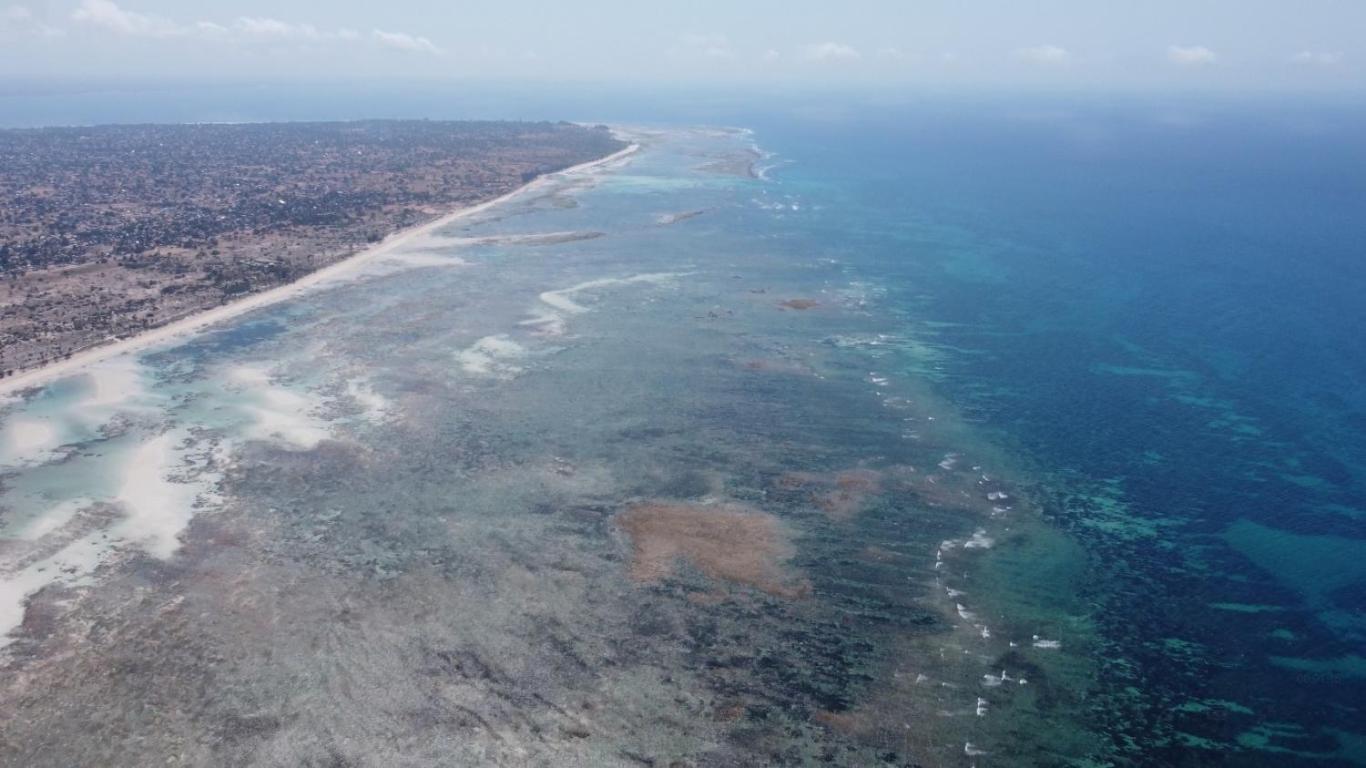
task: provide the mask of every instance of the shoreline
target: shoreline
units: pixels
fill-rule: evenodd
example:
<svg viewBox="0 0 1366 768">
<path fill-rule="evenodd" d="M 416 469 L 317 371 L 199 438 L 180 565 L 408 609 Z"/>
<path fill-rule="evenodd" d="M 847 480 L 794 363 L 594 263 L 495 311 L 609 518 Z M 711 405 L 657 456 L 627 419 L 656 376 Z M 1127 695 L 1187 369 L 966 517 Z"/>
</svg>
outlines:
<svg viewBox="0 0 1366 768">
<path fill-rule="evenodd" d="M 9 398 L 25 390 L 43 386 L 56 379 L 76 373 L 88 366 L 200 332 L 211 326 L 264 307 L 299 296 L 329 280 L 341 276 L 453 222 L 476 215 L 544 185 L 554 177 L 578 173 L 612 163 L 636 153 L 642 145 L 633 141 L 626 147 L 604 157 L 538 176 L 513 190 L 498 197 L 446 213 L 426 223 L 392 232 L 378 243 L 301 277 L 297 280 L 214 307 L 132 336 L 101 344 L 76 353 L 69 358 L 19 372 L 0 381 L 0 398 Z"/>
</svg>

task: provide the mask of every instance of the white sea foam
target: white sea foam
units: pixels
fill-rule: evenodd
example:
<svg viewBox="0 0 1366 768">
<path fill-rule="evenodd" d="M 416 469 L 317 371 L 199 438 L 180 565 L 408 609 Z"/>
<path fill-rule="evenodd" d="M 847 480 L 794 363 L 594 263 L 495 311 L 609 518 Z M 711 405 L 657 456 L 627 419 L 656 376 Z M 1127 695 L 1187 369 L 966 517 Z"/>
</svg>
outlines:
<svg viewBox="0 0 1366 768">
<path fill-rule="evenodd" d="M 87 411 L 108 409 L 129 404 L 132 399 L 143 392 L 141 364 L 130 355 L 109 360 L 89 368 L 90 391 L 77 405 L 80 410 Z"/>
<path fill-rule="evenodd" d="M 107 488 L 58 500 L 47 509 L 4 532 L 10 544 L 7 555 L 0 557 L 0 634 L 8 634 L 22 622 L 28 598 L 51 583 L 72 586 L 87 583 L 99 566 L 117 553 L 136 550 L 161 559 L 172 557 L 180 548 L 180 536 L 196 513 L 219 502 L 215 491 L 229 444 L 214 442 L 180 428 L 141 436 L 135 430 L 119 438 L 132 443 L 128 449 L 94 453 L 81 460 L 102 463 L 114 462 L 117 479 Z M 290 389 L 276 382 L 268 369 L 244 364 L 227 370 L 223 379 L 245 421 L 235 438 L 268 440 L 294 447 L 310 448 L 329 435 L 325 423 L 315 416 L 319 404 L 317 398 Z M 54 423 L 90 427 L 129 410 L 162 418 L 157 401 L 142 389 L 142 371 L 137 361 L 121 358 L 97 364 L 89 370 L 88 388 L 53 417 Z M 371 413 L 381 408 L 379 397 L 362 386 L 349 390 Z"/>
<path fill-rule="evenodd" d="M 371 383 L 363 380 L 354 378 L 348 380 L 346 384 L 347 395 L 361 408 L 363 418 L 373 423 L 381 423 L 387 420 L 391 416 L 392 405 L 386 397 L 376 391 Z"/>
<path fill-rule="evenodd" d="M 545 292 L 540 295 L 541 300 L 553 307 L 571 313 L 588 312 L 588 308 L 574 302 L 571 297 L 579 293 L 596 289 L 641 283 L 662 283 L 680 276 L 680 273 L 646 273 L 620 278 L 604 278 L 583 282 L 568 288 Z"/>
<path fill-rule="evenodd" d="M 198 485 L 176 475 L 185 468 L 175 447 L 183 436 L 170 431 L 147 441 L 130 455 L 116 499 L 127 515 L 113 530 L 123 540 L 136 543 L 153 556 L 164 559 L 170 557 L 179 547 L 179 535 L 193 516 L 199 492 Z"/>
<path fill-rule="evenodd" d="M 243 365 L 232 368 L 228 373 L 228 380 L 246 395 L 247 401 L 241 408 L 251 420 L 242 433 L 246 439 L 273 442 L 300 449 L 312 449 L 331 435 L 326 423 L 315 415 L 323 403 L 317 397 L 299 392 L 275 383 L 269 371 L 257 366 Z"/>
<path fill-rule="evenodd" d="M 522 322 L 523 326 L 535 327 L 542 335 L 562 335 L 566 329 L 566 317 L 589 312 L 590 308 L 574 300 L 578 294 L 606 288 L 645 283 L 650 284 L 661 284 L 685 275 L 685 273 L 647 273 L 619 278 L 605 278 L 588 281 L 566 288 L 542 292 L 538 297 L 543 306 L 533 310 L 531 318 Z"/>
<path fill-rule="evenodd" d="M 526 356 L 526 351 L 521 345 L 502 334 L 480 338 L 474 345 L 456 354 L 457 361 L 465 372 L 474 375 L 510 378 L 521 372 L 523 368 L 514 362 Z"/>
<path fill-rule="evenodd" d="M 29 412 L 35 404 L 21 405 L 0 425 L 0 466 L 30 466 L 46 463 L 61 457 L 63 453 L 58 450 L 63 444 L 97 437 L 99 430 L 119 414 L 147 412 L 149 405 L 141 363 L 131 355 L 104 360 L 93 365 L 78 378 L 76 399 L 55 412 L 51 403 L 44 405 L 41 413 Z"/>
<path fill-rule="evenodd" d="M 469 237 L 433 234 L 414 242 L 409 250 L 428 251 L 442 251 L 443 258 L 461 260 L 457 257 L 447 254 L 450 249 L 484 246 L 531 246 L 554 245 L 577 241 L 593 239 L 603 236 L 602 232 L 586 230 L 564 230 L 558 231 L 531 233 L 515 233 Z"/>
<path fill-rule="evenodd" d="M 126 463 L 122 488 L 108 496 L 91 497 L 74 491 L 51 500 L 45 493 L 24 503 L 38 505 L 41 511 L 14 522 L 3 532 L 8 543 L 5 556 L 0 556 L 0 636 L 6 636 L 22 622 L 28 597 L 50 584 L 76 585 L 87 579 L 115 548 L 118 538 L 91 518 L 83 522 L 77 518 L 98 502 L 113 503 L 136 522 L 120 521 L 125 535 L 136 533 L 154 555 L 164 556 L 174 549 L 179 526 L 164 519 L 168 509 L 179 504 L 179 496 L 160 485 L 163 478 L 147 479 L 166 463 L 159 454 L 154 456 L 137 449 Z M 85 439 L 98 435 L 97 430 L 121 413 L 151 411 L 144 386 L 142 365 L 132 355 L 103 360 L 91 366 L 75 383 L 78 388 L 71 400 L 45 401 L 42 414 L 18 413 L 9 419 L 0 438 L 5 463 L 33 464 L 52 460 L 64 439 Z M 157 518 L 157 504 L 164 505 Z"/>
<path fill-rule="evenodd" d="M 108 544 L 99 540 L 98 534 L 91 534 L 69 544 L 49 556 L 14 569 L 14 564 L 0 561 L 0 649 L 11 642 L 10 633 L 23 623 L 28 597 L 54 583 L 73 585 L 83 582 L 95 570 L 110 551 Z"/>
<path fill-rule="evenodd" d="M 35 593 L 54 584 L 68 587 L 89 585 L 98 569 L 121 555 L 139 553 L 165 559 L 176 554 L 185 527 L 196 513 L 218 502 L 214 492 L 230 443 L 246 439 L 270 440 L 294 447 L 312 447 L 330 434 L 319 414 L 321 399 L 277 380 L 268 369 L 244 365 L 204 379 L 210 389 L 225 381 L 227 392 L 210 393 L 207 432 L 165 428 L 168 407 L 186 403 L 165 392 L 148 389 L 146 371 L 134 352 L 197 332 L 212 323 L 299 293 L 376 260 L 381 268 L 461 264 L 457 257 L 418 252 L 392 253 L 404 243 L 455 216 L 392 239 L 361 257 L 314 273 L 300 282 L 218 308 L 126 341 L 76 355 L 73 359 L 5 380 L 0 388 L 5 414 L 0 423 L 0 460 L 44 461 L 64 444 L 106 437 L 99 445 L 72 457 L 65 487 L 17 490 L 12 484 L 6 491 L 0 563 L 0 646 L 23 621 L 27 603 Z M 387 401 L 364 382 L 349 382 L 345 392 L 375 419 L 387 410 Z M 67 384 L 29 402 L 9 394 L 65 377 L 74 377 Z M 227 434 L 223 443 L 214 439 L 220 428 Z M 174 418 L 193 418 L 188 407 Z M 102 430 L 117 418 L 118 430 Z"/>
<path fill-rule="evenodd" d="M 405 250 L 387 254 L 382 258 L 367 263 L 356 269 L 352 275 L 337 278 L 338 282 L 359 277 L 375 277 L 393 274 L 414 269 L 431 268 L 451 268 L 467 266 L 469 262 L 460 257 L 439 252 L 415 250 Z"/>
<path fill-rule="evenodd" d="M 978 529 L 968 540 L 963 543 L 964 549 L 989 549 L 995 544 L 994 540 L 987 535 L 985 529 Z"/>
<path fill-rule="evenodd" d="M 772 181 L 770 172 L 784 166 L 791 164 L 791 161 L 783 160 L 778 162 L 755 166 L 755 174 L 759 180 L 766 181 Z"/>
<path fill-rule="evenodd" d="M 563 336 L 568 326 L 564 317 L 557 313 L 543 310 L 534 310 L 531 317 L 518 324 L 524 327 L 533 328 L 535 333 L 546 336 Z"/>
<path fill-rule="evenodd" d="M 1061 649 L 1061 641 L 1055 640 L 1041 639 L 1038 635 L 1034 635 L 1032 643 L 1033 647 L 1041 649 Z"/>
<path fill-rule="evenodd" d="M 691 210 L 680 212 L 659 214 L 655 216 L 655 222 L 662 226 L 669 226 L 704 214 L 706 210 Z"/>
<path fill-rule="evenodd" d="M 51 459 L 54 451 L 61 444 L 60 433 L 55 424 L 49 419 L 21 414 L 16 414 L 5 421 L 3 428 L 0 432 L 0 466 L 22 466 L 43 463 Z"/>
<path fill-rule="evenodd" d="M 85 497 L 76 497 L 60 502 L 43 513 L 5 532 L 6 536 L 13 539 L 30 541 L 39 539 L 56 531 L 69 522 L 78 512 L 91 504 L 92 500 Z"/>
<path fill-rule="evenodd" d="M 191 439 L 183 430 L 158 434 L 137 444 L 123 460 L 119 483 L 110 496 L 99 498 L 75 497 L 64 500 L 5 535 L 14 544 L 0 560 L 0 647 L 9 642 L 8 634 L 21 624 L 29 596 L 50 585 L 78 586 L 89 582 L 97 568 L 119 552 L 131 547 L 161 559 L 172 557 L 180 546 L 180 535 L 196 513 L 219 500 L 213 489 L 222 476 L 212 468 L 223 454 L 218 446 L 194 456 L 185 446 Z M 122 514 L 106 529 L 102 517 L 77 519 L 103 501 Z M 28 557 L 46 554 L 35 561 Z"/>
<path fill-rule="evenodd" d="M 593 283 L 585 283 L 573 288 L 543 292 L 538 296 L 539 300 L 554 309 L 570 314 L 575 314 L 587 312 L 588 308 L 578 304 L 570 297 L 579 291 L 602 285 L 604 281 L 593 281 Z"/>
</svg>

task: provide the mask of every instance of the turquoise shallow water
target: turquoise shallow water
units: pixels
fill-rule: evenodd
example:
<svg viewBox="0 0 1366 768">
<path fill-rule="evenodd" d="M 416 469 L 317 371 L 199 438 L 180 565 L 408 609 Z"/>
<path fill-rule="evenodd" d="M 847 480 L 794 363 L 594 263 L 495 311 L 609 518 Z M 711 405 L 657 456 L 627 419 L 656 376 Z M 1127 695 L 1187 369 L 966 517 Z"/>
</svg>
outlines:
<svg viewBox="0 0 1366 768">
<path fill-rule="evenodd" d="M 0 762 L 31 765 L 254 764 L 760 765 L 1359 764 L 1362 618 L 1359 352 L 1353 343 L 1362 273 L 1351 257 L 1361 154 L 1339 114 L 1322 114 L 1315 144 L 1255 114 L 1218 114 L 1195 130 L 1139 110 L 1035 113 L 961 106 L 830 120 L 735 119 L 757 130 L 638 130 L 645 147 L 629 164 L 525 197 L 403 252 L 354 280 L 254 314 L 189 342 L 109 364 L 5 406 L 0 566 L 9 602 Z M 767 179 L 727 173 L 754 158 Z"/>
</svg>

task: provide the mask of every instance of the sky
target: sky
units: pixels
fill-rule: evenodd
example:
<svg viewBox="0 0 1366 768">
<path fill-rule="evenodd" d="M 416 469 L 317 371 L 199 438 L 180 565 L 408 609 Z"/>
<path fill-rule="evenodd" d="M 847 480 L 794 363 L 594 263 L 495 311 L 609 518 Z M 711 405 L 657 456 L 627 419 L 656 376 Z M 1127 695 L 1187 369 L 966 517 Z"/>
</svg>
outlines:
<svg viewBox="0 0 1366 768">
<path fill-rule="evenodd" d="M 717 85 L 754 84 L 1086 89 L 1359 90 L 1366 86 L 1366 0 L 686 0 L 384 0 L 0 0 L 0 79 L 85 78 L 162 78 L 221 81 L 418 78 L 461 80 Z"/>
</svg>

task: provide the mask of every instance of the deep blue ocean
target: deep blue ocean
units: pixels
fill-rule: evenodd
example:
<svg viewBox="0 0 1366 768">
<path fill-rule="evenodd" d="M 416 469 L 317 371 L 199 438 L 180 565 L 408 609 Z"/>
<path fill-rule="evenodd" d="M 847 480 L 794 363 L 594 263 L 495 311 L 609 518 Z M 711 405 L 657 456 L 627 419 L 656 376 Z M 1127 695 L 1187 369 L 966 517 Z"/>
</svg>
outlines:
<svg viewBox="0 0 1366 768">
<path fill-rule="evenodd" d="M 1088 553 L 1083 593 L 1105 643 L 1099 715 L 1140 743 L 1162 764 L 1200 764 L 1212 756 L 1189 745 L 1222 742 L 1254 750 L 1231 757 L 1236 764 L 1366 760 L 1362 707 L 1366 700 L 1366 282 L 1366 124 L 1360 111 L 1300 104 L 1076 103 L 1032 108 L 1023 104 L 928 105 L 839 120 L 762 127 L 765 143 L 800 161 L 782 178 L 837 187 L 849 206 L 858 236 L 844 241 L 830 222 L 831 250 L 886 278 L 915 321 L 934 324 L 934 345 L 945 353 L 931 372 L 940 392 L 1031 464 L 1047 514 Z"/>
<path fill-rule="evenodd" d="M 1255 750 L 1232 757 L 1236 764 L 1366 760 L 1362 721 L 1366 692 L 1366 256 L 1366 122 L 1361 111 L 1301 104 L 1093 103 L 1082 101 L 1049 104 L 932 104 L 819 121 L 762 126 L 763 142 L 799 162 L 779 175 L 796 183 L 833 185 L 850 204 L 829 218 L 855 212 L 848 241 L 836 222 L 825 222 L 831 250 L 886 279 L 916 322 L 933 324 L 934 345 L 945 353 L 930 372 L 940 392 L 1032 465 L 1047 515 L 1081 543 L 1087 554 L 1084 596 L 1105 642 L 1099 715 L 1150 751 L 1169 743 L 1157 763 L 1198 765 L 1212 756 L 1189 745 L 1224 742 Z"/>
<path fill-rule="evenodd" d="M 840 265 L 850 284 L 868 287 L 890 328 L 915 342 L 894 373 L 920 382 L 972 431 L 973 450 L 1011 457 L 1013 480 L 1053 536 L 999 548 L 976 577 L 1007 615 L 1034 614 L 1042 624 L 1073 623 L 1089 663 L 1064 701 L 1037 704 L 1058 729 L 1097 734 L 1103 748 L 1043 748 L 1047 764 L 1227 765 L 1366 765 L 1366 130 L 1366 108 L 1332 99 L 1274 98 L 839 95 L 651 96 L 546 94 L 524 101 L 490 91 L 443 100 L 432 90 L 346 101 L 337 93 L 286 104 L 270 93 L 243 90 L 209 107 L 209 95 L 176 102 L 158 94 L 14 98 L 36 117 L 9 122 L 385 117 L 548 117 L 658 125 L 724 125 L 750 128 L 775 194 L 803 202 L 764 256 L 779 259 L 786 248 Z"/>
</svg>

